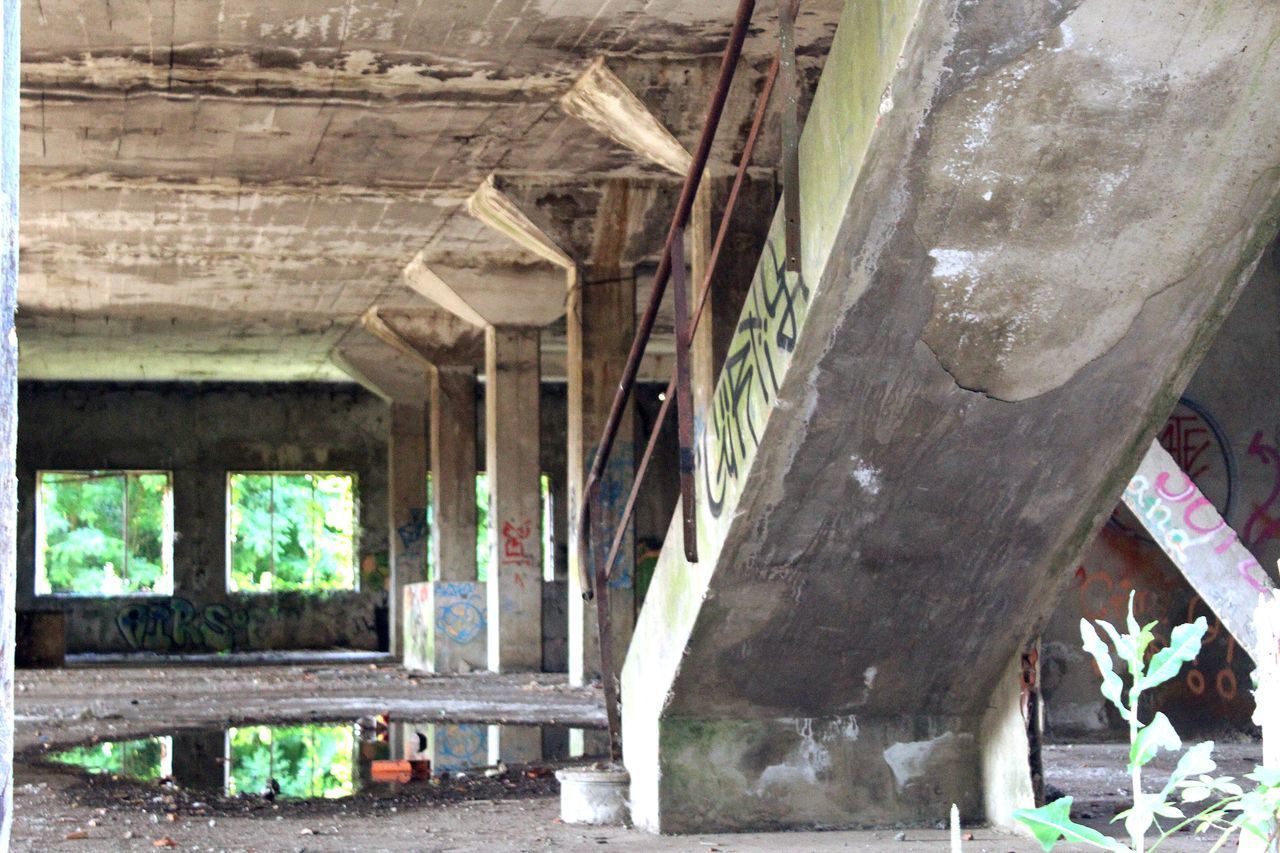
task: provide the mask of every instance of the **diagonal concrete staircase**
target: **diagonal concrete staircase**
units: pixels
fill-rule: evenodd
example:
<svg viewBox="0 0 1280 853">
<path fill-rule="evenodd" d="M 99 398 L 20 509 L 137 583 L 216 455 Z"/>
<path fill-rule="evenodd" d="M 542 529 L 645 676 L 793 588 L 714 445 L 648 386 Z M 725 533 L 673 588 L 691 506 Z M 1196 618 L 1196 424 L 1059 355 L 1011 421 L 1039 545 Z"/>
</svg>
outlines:
<svg viewBox="0 0 1280 853">
<path fill-rule="evenodd" d="M 966 818 L 1002 822 L 1030 797 L 1017 654 L 1055 603 L 1077 555 L 1105 520 L 1280 220 L 1280 7 L 1269 0 L 1122 0 L 947 2 L 852 0 L 847 5 L 800 144 L 803 274 L 782 272 L 782 224 L 776 218 L 709 411 L 699 413 L 698 564 L 683 560 L 676 515 L 622 672 L 623 736 L 636 824 L 659 832 L 936 822 L 957 802 Z"/>
</svg>

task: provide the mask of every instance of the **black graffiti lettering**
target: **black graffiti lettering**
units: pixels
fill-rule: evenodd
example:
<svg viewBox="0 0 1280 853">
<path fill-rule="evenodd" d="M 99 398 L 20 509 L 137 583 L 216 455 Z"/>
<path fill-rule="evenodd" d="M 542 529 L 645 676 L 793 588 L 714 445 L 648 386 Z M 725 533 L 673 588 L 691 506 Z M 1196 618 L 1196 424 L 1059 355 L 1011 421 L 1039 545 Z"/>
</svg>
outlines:
<svg viewBox="0 0 1280 853">
<path fill-rule="evenodd" d="M 757 388 L 762 402 L 767 405 L 778 395 L 781 386 L 774 351 L 793 353 L 810 297 L 809 290 L 802 277 L 797 274 L 788 279 L 784 260 L 769 240 L 743 315 L 737 326 L 712 403 L 712 429 L 700 453 L 710 510 L 714 518 L 721 514 L 730 481 L 736 480 L 744 463 L 759 445 L 760 439 L 754 420 L 752 400 Z M 713 436 L 716 443 L 715 460 L 710 460 L 706 444 Z"/>
</svg>

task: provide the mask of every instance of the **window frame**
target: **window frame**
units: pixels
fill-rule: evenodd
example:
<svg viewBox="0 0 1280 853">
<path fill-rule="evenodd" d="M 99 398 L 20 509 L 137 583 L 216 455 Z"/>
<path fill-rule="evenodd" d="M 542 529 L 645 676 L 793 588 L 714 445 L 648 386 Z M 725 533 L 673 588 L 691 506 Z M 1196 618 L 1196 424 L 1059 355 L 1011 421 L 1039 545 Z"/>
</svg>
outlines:
<svg viewBox="0 0 1280 853">
<path fill-rule="evenodd" d="M 286 594 L 296 594 L 310 596 L 320 596 L 345 593 L 359 593 L 361 589 L 359 545 L 361 533 L 360 519 L 359 476 L 357 471 L 337 469 L 226 469 L 224 490 L 225 510 L 225 562 L 224 581 L 226 594 L 236 596 L 268 596 Z M 352 500 L 352 545 L 351 586 L 333 589 L 321 589 L 314 587 L 294 589 L 235 589 L 232 584 L 234 566 L 233 561 L 232 496 L 231 478 L 238 475 L 261 476 L 342 476 L 351 478 Z M 272 554 L 272 565 L 274 569 L 276 557 Z"/>
<path fill-rule="evenodd" d="M 174 524 L 174 476 L 172 470 L 145 468 L 106 468 L 96 469 L 51 468 L 37 470 L 35 474 L 35 551 L 33 587 L 37 598 L 60 599 L 123 599 L 172 597 L 175 593 L 175 577 L 174 546 L 176 538 Z M 121 508 L 125 562 L 123 576 L 127 578 L 129 547 L 128 478 L 146 475 L 163 475 L 167 481 L 162 500 L 163 527 L 161 545 L 161 564 L 163 569 L 159 589 L 113 593 L 65 591 L 53 591 L 48 581 L 46 564 L 46 510 L 43 498 L 45 475 L 84 475 L 86 480 L 95 475 L 115 475 L 125 477 L 124 502 Z"/>
</svg>

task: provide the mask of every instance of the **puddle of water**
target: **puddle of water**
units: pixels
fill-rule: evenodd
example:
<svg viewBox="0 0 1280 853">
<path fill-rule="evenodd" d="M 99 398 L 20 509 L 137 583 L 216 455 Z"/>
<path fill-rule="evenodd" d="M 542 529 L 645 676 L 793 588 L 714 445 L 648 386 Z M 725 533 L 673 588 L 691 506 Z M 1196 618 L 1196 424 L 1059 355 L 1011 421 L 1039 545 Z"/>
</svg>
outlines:
<svg viewBox="0 0 1280 853">
<path fill-rule="evenodd" d="M 504 765 L 533 765 L 585 757 L 580 743 L 603 735 L 561 726 L 466 724 L 387 723 L 368 719 L 353 723 L 311 723 L 287 725 L 254 725 L 181 731 L 171 734 L 73 747 L 50 755 L 51 759 L 90 772 L 142 782 L 169 780 L 184 788 L 231 796 L 264 796 L 291 800 L 344 798 L 360 793 L 393 795 L 404 787 L 454 776 L 501 772 Z"/>
</svg>

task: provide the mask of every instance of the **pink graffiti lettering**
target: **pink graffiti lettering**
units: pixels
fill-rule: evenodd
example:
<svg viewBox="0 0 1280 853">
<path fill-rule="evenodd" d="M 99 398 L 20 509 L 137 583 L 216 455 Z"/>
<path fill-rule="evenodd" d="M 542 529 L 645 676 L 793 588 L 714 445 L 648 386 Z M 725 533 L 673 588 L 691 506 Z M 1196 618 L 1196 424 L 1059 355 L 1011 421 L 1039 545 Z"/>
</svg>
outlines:
<svg viewBox="0 0 1280 853">
<path fill-rule="evenodd" d="M 1161 472 L 1156 479 L 1156 491 L 1160 496 L 1175 502 L 1180 502 L 1192 496 L 1196 491 L 1195 485 L 1190 478 L 1186 478 L 1186 483 L 1185 488 L 1180 491 L 1175 493 L 1168 488 L 1168 483 L 1171 476 L 1169 472 Z"/>
<path fill-rule="evenodd" d="M 1269 586 L 1266 581 L 1266 577 L 1265 572 L 1255 559 L 1251 557 L 1240 561 L 1238 566 L 1238 570 L 1241 575 L 1257 592 L 1264 593 L 1268 590 Z"/>
</svg>

